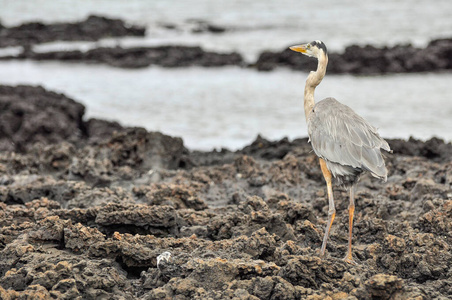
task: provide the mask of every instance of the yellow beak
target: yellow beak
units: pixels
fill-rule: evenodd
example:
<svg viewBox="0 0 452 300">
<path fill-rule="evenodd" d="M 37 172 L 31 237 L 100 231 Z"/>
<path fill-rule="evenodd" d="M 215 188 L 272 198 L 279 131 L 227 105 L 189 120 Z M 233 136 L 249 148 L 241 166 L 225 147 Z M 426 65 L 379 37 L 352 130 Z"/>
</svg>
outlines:
<svg viewBox="0 0 452 300">
<path fill-rule="evenodd" d="M 303 45 L 297 45 L 289 47 L 292 50 L 297 52 L 306 53 L 306 44 L 301 44 Z"/>
</svg>

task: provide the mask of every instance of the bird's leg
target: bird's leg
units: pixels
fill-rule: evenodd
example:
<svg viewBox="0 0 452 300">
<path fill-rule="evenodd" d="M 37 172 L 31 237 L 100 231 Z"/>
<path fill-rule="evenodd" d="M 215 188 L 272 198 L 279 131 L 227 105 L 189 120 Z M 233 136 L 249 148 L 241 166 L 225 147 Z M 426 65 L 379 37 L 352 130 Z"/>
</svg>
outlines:
<svg viewBox="0 0 452 300">
<path fill-rule="evenodd" d="M 349 236 L 348 247 L 348 251 L 344 259 L 347 263 L 355 264 L 355 263 L 352 256 L 352 234 L 353 222 L 355 206 L 354 199 L 355 185 L 350 186 L 350 196 L 349 205 L 348 210 L 349 208 Z"/>
<path fill-rule="evenodd" d="M 326 162 L 322 159 L 320 159 L 320 163 L 321 169 L 327 185 L 327 190 L 329 203 L 328 218 L 327 224 L 325 230 L 323 241 L 320 254 L 323 256 L 325 255 L 326 246 L 332 224 L 334 220 L 336 212 L 334 202 L 332 186 L 332 176 L 331 172 L 327 169 Z"/>
</svg>

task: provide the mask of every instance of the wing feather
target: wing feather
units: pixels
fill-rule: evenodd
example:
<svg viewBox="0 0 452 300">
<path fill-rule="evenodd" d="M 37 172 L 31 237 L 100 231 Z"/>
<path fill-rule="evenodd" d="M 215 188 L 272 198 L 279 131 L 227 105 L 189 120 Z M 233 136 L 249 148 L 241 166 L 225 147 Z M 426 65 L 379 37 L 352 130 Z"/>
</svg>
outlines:
<svg viewBox="0 0 452 300">
<path fill-rule="evenodd" d="M 313 110 L 308 119 L 308 133 L 313 149 L 318 156 L 330 162 L 345 166 L 349 166 L 353 168 L 359 168 L 370 171 L 373 176 L 385 179 L 387 175 L 387 171 L 385 165 L 380 149 L 390 151 L 390 147 L 386 141 L 380 137 L 376 128 L 371 125 L 347 106 L 342 104 L 333 98 L 326 98 L 315 105 Z"/>
</svg>

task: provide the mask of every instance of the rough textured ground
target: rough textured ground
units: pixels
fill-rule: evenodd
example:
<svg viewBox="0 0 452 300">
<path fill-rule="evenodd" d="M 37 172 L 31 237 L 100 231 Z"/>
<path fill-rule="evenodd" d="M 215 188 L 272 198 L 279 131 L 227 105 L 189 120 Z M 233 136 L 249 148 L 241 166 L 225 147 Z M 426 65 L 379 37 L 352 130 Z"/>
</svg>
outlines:
<svg viewBox="0 0 452 300">
<path fill-rule="evenodd" d="M 49 136 L 61 135 L 60 139 L 41 138 L 35 143 L 26 143 L 20 148 L 0 151 L 0 299 L 448 299 L 452 298 L 452 146 L 434 138 L 428 142 L 389 140 L 395 152 L 387 155 L 388 183 L 383 183 L 366 176 L 362 178 L 357 193 L 353 256 L 358 264 L 350 265 L 342 261 L 346 251 L 348 223 L 346 191 L 336 187 L 335 194 L 338 212 L 328 245 L 326 258 L 320 258 L 318 254 L 328 209 L 325 188 L 317 160 L 305 139 L 270 142 L 260 137 L 240 151 L 189 152 L 183 145 L 182 140 L 137 128 L 122 129 L 119 125 L 116 132 L 103 130 L 85 130 L 78 140 L 65 133 L 50 131 Z M 34 105 L 27 118 L 46 112 L 53 106 L 52 114 L 66 120 L 67 115 L 75 115 L 77 123 L 83 116 L 83 107 L 74 102 L 62 108 L 55 99 L 69 101 L 66 97 L 31 87 L 9 87 L 9 94 L 22 106 L 36 98 L 53 103 L 43 107 Z M 8 134 L 18 140 L 23 131 L 14 127 Z M 45 118 L 33 118 L 35 127 L 47 124 Z M 157 257 L 168 250 L 171 254 L 170 259 L 157 261 Z M 2 113 L 14 116 L 18 110 L 2 107 Z"/>
</svg>

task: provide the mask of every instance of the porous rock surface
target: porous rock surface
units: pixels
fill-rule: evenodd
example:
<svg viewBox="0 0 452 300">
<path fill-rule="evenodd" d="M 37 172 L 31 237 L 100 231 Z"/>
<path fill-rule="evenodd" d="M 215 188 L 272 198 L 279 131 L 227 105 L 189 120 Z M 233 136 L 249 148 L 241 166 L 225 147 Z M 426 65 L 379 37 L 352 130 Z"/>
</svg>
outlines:
<svg viewBox="0 0 452 300">
<path fill-rule="evenodd" d="M 259 137 L 250 145 L 239 151 L 190 152 L 184 148 L 181 139 L 149 133 L 141 129 L 129 128 L 106 134 L 93 142 L 82 135 L 83 142 L 75 143 L 69 139 L 50 143 L 27 144 L 21 153 L 13 149 L 0 151 L 0 299 L 448 299 L 452 297 L 452 178 L 451 145 L 436 139 L 427 142 L 388 140 L 395 152 L 386 156 L 389 175 L 386 184 L 364 175 L 357 191 L 353 256 L 357 265 L 346 264 L 342 259 L 346 253 L 348 229 L 347 191 L 335 188 L 337 215 L 324 259 L 318 253 L 328 212 L 325 186 L 318 163 L 306 139 L 269 141 Z M 171 254 L 168 260 L 159 256 L 168 250 Z"/>
</svg>

